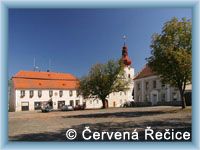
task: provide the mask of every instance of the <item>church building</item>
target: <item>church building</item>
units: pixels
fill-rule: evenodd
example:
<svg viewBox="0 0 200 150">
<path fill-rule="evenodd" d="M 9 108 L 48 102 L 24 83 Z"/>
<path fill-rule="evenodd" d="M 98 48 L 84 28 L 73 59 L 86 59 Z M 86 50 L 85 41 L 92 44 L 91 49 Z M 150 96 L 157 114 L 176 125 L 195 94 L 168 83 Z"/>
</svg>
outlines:
<svg viewBox="0 0 200 150">
<path fill-rule="evenodd" d="M 64 105 L 69 105 L 74 106 L 79 105 L 85 105 L 86 109 L 90 109 L 101 108 L 103 105 L 100 99 L 91 98 L 87 99 L 83 99 L 83 97 L 77 93 L 79 84 L 79 80 L 74 76 L 72 74 L 51 72 L 29 71 L 20 71 L 12 77 L 11 82 L 11 86 L 9 106 L 9 111 L 21 111 L 36 110 L 40 110 L 42 103 L 46 102 L 50 102 L 54 110 L 60 109 Z M 109 95 L 106 99 L 108 100 L 108 107 L 119 107 L 128 102 L 133 101 L 133 89 L 134 85 L 133 83 L 134 73 L 134 69 L 131 65 L 132 63 L 128 55 L 128 48 L 124 43 L 122 50 L 122 55 L 121 57 L 124 64 L 125 78 L 130 81 L 129 90 L 122 92 L 114 92 Z"/>
<path fill-rule="evenodd" d="M 133 96 L 134 80 L 133 82 L 134 74 L 134 68 L 131 66 L 132 62 L 129 57 L 128 54 L 128 48 L 124 41 L 124 44 L 122 48 L 122 55 L 121 57 L 125 67 L 124 68 L 126 80 L 130 80 L 129 89 L 129 90 L 122 92 L 114 92 L 110 94 L 109 95 L 106 99 L 108 100 L 108 107 L 120 107 L 124 104 L 128 102 L 133 101 Z M 99 99 L 93 98 L 89 98 L 85 100 L 86 102 L 86 108 L 90 109 L 97 108 L 101 108 L 103 105 L 101 100 Z"/>
</svg>

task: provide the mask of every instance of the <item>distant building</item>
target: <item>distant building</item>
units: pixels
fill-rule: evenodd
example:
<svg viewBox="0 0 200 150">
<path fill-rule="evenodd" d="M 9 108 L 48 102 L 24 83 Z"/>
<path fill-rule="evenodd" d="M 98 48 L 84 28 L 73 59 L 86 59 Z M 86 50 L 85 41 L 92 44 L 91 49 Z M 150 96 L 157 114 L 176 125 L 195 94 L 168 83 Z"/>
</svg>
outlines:
<svg viewBox="0 0 200 150">
<path fill-rule="evenodd" d="M 110 95 L 106 98 L 108 101 L 108 107 L 119 107 L 128 102 L 133 101 L 133 91 L 134 85 L 133 81 L 134 75 L 134 68 L 132 67 L 131 66 L 132 63 L 128 55 L 128 48 L 124 43 L 124 46 L 122 48 L 122 59 L 125 66 L 124 68 L 125 74 L 125 78 L 128 80 L 130 80 L 129 88 L 130 89 L 124 92 L 116 92 L 109 94 Z M 86 108 L 90 109 L 97 108 L 101 108 L 103 105 L 101 100 L 96 98 L 88 98 L 90 99 L 86 99 Z"/>
<path fill-rule="evenodd" d="M 42 102 L 52 101 L 51 102 L 53 109 L 59 109 L 64 105 L 70 105 L 74 106 L 79 104 L 83 104 L 82 96 L 79 96 L 77 92 L 78 83 L 78 79 L 74 76 L 70 74 L 63 73 L 47 72 L 25 71 L 19 71 L 17 74 L 12 77 L 11 82 L 11 88 L 9 106 L 9 111 L 17 111 L 36 110 L 40 110 Z"/>
<path fill-rule="evenodd" d="M 169 85 L 170 84 L 163 84 L 161 81 L 160 77 L 154 73 L 151 69 L 151 68 L 146 65 L 136 76 L 134 79 L 134 100 L 137 102 L 151 102 L 153 106 L 154 105 L 162 104 L 166 103 L 174 105 L 180 105 L 181 103 L 181 98 L 178 89 Z M 191 98 L 192 86 L 193 85 L 190 84 L 186 85 L 186 92 L 185 90 L 186 96 L 186 102 L 191 104 Z"/>
</svg>

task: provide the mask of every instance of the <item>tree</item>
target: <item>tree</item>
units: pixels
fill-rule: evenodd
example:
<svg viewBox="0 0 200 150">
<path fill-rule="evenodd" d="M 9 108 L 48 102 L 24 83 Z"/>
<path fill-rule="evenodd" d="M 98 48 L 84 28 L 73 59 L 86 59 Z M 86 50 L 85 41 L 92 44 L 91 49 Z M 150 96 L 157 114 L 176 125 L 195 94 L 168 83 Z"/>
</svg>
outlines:
<svg viewBox="0 0 200 150">
<path fill-rule="evenodd" d="M 148 64 L 152 70 L 156 72 L 160 76 L 163 83 L 167 83 L 173 86 L 178 88 L 180 93 L 182 104 L 182 108 L 185 108 L 186 106 L 184 95 L 186 84 L 190 83 L 191 82 L 192 74 L 192 39 L 192 28 L 191 21 L 184 18 L 180 21 L 176 18 L 172 18 L 171 20 L 165 23 L 161 34 L 154 34 L 152 39 L 151 50 L 152 48 L 151 54 L 153 55 L 148 58 L 147 57 Z"/>
<path fill-rule="evenodd" d="M 81 94 L 82 94 L 84 98 L 94 98 L 92 97 L 99 98 L 101 101 L 102 99 L 103 108 L 107 108 L 108 106 L 108 101 L 106 98 L 110 93 L 115 92 L 124 91 L 129 89 L 129 82 L 126 78 L 125 80 L 124 68 L 123 64 L 121 60 L 117 61 L 111 60 L 104 64 L 97 64 L 92 67 L 88 75 L 80 79 L 79 92 Z"/>
</svg>

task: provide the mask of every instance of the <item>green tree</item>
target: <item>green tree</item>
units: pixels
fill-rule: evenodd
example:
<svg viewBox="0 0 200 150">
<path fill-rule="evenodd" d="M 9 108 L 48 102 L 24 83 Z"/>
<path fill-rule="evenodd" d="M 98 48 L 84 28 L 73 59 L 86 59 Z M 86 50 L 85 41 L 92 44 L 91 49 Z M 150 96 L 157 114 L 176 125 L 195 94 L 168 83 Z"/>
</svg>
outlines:
<svg viewBox="0 0 200 150">
<path fill-rule="evenodd" d="M 114 92 L 125 91 L 129 89 L 129 80 L 125 78 L 124 66 L 121 60 L 117 61 L 111 60 L 104 64 L 97 64 L 92 67 L 89 72 L 89 74 L 81 79 L 80 78 L 79 93 L 83 95 L 84 98 L 98 98 L 102 100 L 103 108 L 107 108 L 108 106 L 108 101 L 106 98 L 110 93 Z"/>
<path fill-rule="evenodd" d="M 170 85 L 178 88 L 179 90 L 182 102 L 182 108 L 185 108 L 186 106 L 184 95 L 186 84 L 191 83 L 192 73 L 192 28 L 191 21 L 184 18 L 180 21 L 176 18 L 172 18 L 171 20 L 165 23 L 161 34 L 154 34 L 152 38 L 151 51 L 152 57 L 151 55 L 148 59 L 147 57 L 148 64 L 152 69 L 154 71 L 159 75 L 160 75 L 162 82 L 170 84 Z"/>
</svg>

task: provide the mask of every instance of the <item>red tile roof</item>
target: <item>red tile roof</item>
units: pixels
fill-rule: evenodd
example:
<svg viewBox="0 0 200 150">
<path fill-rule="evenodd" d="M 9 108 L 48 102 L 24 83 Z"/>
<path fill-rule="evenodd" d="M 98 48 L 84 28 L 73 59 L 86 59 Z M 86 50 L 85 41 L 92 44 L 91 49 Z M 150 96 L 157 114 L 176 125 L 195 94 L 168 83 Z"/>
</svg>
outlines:
<svg viewBox="0 0 200 150">
<path fill-rule="evenodd" d="M 152 71 L 152 70 L 148 65 L 144 65 L 146 66 L 135 76 L 134 80 L 137 79 L 143 78 L 151 76 L 156 75 L 156 73 Z"/>
<path fill-rule="evenodd" d="M 64 73 L 46 72 L 27 71 L 19 71 L 16 75 L 12 77 L 13 82 L 15 90 L 16 89 L 74 89 L 78 88 L 79 82 L 79 81 L 76 77 L 71 74 Z"/>
</svg>

